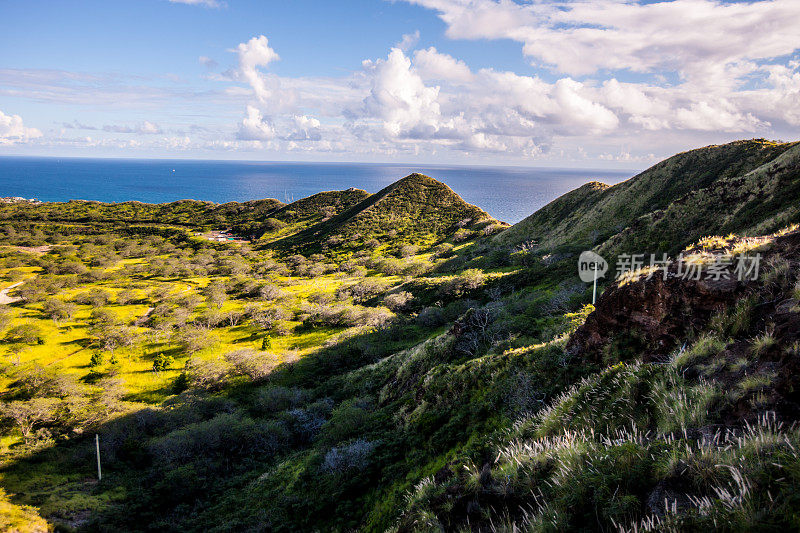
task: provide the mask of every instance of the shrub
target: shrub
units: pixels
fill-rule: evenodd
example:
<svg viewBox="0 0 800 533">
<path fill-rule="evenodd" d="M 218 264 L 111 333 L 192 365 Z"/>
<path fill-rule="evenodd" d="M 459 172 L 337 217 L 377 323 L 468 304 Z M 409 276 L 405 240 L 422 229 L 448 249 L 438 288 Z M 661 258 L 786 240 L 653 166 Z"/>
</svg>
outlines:
<svg viewBox="0 0 800 533">
<path fill-rule="evenodd" d="M 204 360 L 192 358 L 186 361 L 184 372 L 186 376 L 186 382 L 190 388 L 201 389 L 212 391 L 222 389 L 231 373 L 231 367 L 225 362 L 221 360 Z"/>
<path fill-rule="evenodd" d="M 408 258 L 413 256 L 417 254 L 419 247 L 415 245 L 404 245 L 399 249 L 398 253 L 399 257 L 404 258 Z"/>
<path fill-rule="evenodd" d="M 174 362 L 174 357 L 160 353 L 156 355 L 153 361 L 152 368 L 154 372 L 160 372 L 169 369 Z"/>
<path fill-rule="evenodd" d="M 464 228 L 460 228 L 453 234 L 452 238 L 454 242 L 459 243 L 468 240 L 473 236 L 472 232 Z"/>
<path fill-rule="evenodd" d="M 387 257 L 377 262 L 374 266 L 376 270 L 386 275 L 392 276 L 401 274 L 407 266 L 405 262 L 395 258 Z"/>
<path fill-rule="evenodd" d="M 416 318 L 416 322 L 421 326 L 426 327 L 438 327 L 444 325 L 446 322 L 442 309 L 438 307 L 427 307 L 422 309 Z"/>
<path fill-rule="evenodd" d="M 273 370 L 276 365 L 276 361 L 275 357 L 269 354 L 249 349 L 243 349 L 226 353 L 224 356 L 225 361 L 232 367 L 232 373 L 237 375 L 246 376 L 255 381 L 262 380 Z"/>
<path fill-rule="evenodd" d="M 156 439 L 149 445 L 148 449 L 157 462 L 168 465 L 183 465 L 200 462 L 207 468 L 214 470 L 226 468 L 231 457 L 254 457 L 265 454 L 274 454 L 291 443 L 290 435 L 286 427 L 278 421 L 256 421 L 236 414 L 222 413 L 209 420 L 192 424 Z"/>
<path fill-rule="evenodd" d="M 454 249 L 454 245 L 450 243 L 441 243 L 434 248 L 433 253 L 434 257 L 439 258 L 447 258 L 452 256 Z"/>
<path fill-rule="evenodd" d="M 344 287 L 337 290 L 337 296 L 352 296 L 356 302 L 362 302 L 371 298 L 387 290 L 389 286 L 388 282 L 379 278 L 366 278 L 348 287 Z"/>
<path fill-rule="evenodd" d="M 376 442 L 371 442 L 364 439 L 359 439 L 351 443 L 343 446 L 331 448 L 326 454 L 321 467 L 322 471 L 328 474 L 334 475 L 343 474 L 350 470 L 364 470 L 368 465 L 370 456 L 373 452 L 376 446 Z"/>
<path fill-rule="evenodd" d="M 385 297 L 383 301 L 385 306 L 395 312 L 407 309 L 408 305 L 413 298 L 413 296 L 410 292 L 404 291 L 390 294 Z"/>
<path fill-rule="evenodd" d="M 137 300 L 138 296 L 137 292 L 129 289 L 125 289 L 118 292 L 116 296 L 116 303 L 120 305 L 127 305 Z"/>
<path fill-rule="evenodd" d="M 58 274 L 71 274 L 82 275 L 86 274 L 89 270 L 84 264 L 77 261 L 66 261 L 59 264 L 54 265 L 51 273 Z"/>
<path fill-rule="evenodd" d="M 44 301 L 42 309 L 44 314 L 50 318 L 55 322 L 60 322 L 71 319 L 74 314 L 75 309 L 75 305 L 69 303 L 54 297 L 51 297 Z"/>
<path fill-rule="evenodd" d="M 103 353 L 99 351 L 94 351 L 90 357 L 89 368 L 94 369 L 103 365 L 104 361 L 104 357 Z"/>
<path fill-rule="evenodd" d="M 72 300 L 76 303 L 84 305 L 90 305 L 93 307 L 101 307 L 107 305 L 111 299 L 111 294 L 107 291 L 98 288 L 94 288 L 87 291 L 82 292 L 76 295 Z"/>
<path fill-rule="evenodd" d="M 269 233 L 278 231 L 283 228 L 287 226 L 287 223 L 275 218 L 266 218 L 263 223 L 263 228 L 265 232 Z"/>
<path fill-rule="evenodd" d="M 506 229 L 501 225 L 496 223 L 492 223 L 485 226 L 482 230 L 483 235 L 488 236 L 498 233 L 504 229 Z"/>
<path fill-rule="evenodd" d="M 10 324 L 11 320 L 11 313 L 8 312 L 4 306 L 0 308 L 0 333 Z"/>
<path fill-rule="evenodd" d="M 194 328 L 183 328 L 178 334 L 178 342 L 183 350 L 191 354 L 214 345 L 216 340 L 209 332 Z"/>
<path fill-rule="evenodd" d="M 331 411 L 331 402 L 327 401 L 320 401 L 303 408 L 298 408 L 292 409 L 287 413 L 297 435 L 305 441 L 310 441 L 317 435 L 320 429 L 324 424 Z"/>
<path fill-rule="evenodd" d="M 5 273 L 4 278 L 9 281 L 16 282 L 22 279 L 23 275 L 22 271 L 12 268 Z"/>
<path fill-rule="evenodd" d="M 260 389 L 254 402 L 255 406 L 260 412 L 267 413 L 275 413 L 295 408 L 301 405 L 307 401 L 309 397 L 309 393 L 303 389 L 278 386 L 271 386 Z"/>
<path fill-rule="evenodd" d="M 331 414 L 330 419 L 323 425 L 319 438 L 321 442 L 331 444 L 348 440 L 364 433 L 369 424 L 374 405 L 370 402 L 358 398 L 345 401 L 334 409 Z"/>
<path fill-rule="evenodd" d="M 40 327 L 34 324 L 27 323 L 15 326 L 9 329 L 5 336 L 5 341 L 11 344 L 30 345 L 44 344 L 45 340 L 44 333 Z"/>
<path fill-rule="evenodd" d="M 441 290 L 444 295 L 458 297 L 468 292 L 473 291 L 483 285 L 485 277 L 482 271 L 478 269 L 469 269 L 464 271 L 459 275 L 454 277 L 448 282 L 443 285 Z"/>
</svg>

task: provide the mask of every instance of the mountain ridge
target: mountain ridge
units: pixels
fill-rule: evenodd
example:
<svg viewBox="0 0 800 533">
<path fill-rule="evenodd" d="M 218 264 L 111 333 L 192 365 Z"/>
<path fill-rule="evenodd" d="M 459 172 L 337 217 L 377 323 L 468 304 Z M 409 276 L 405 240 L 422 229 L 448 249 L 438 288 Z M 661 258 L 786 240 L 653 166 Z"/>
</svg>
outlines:
<svg viewBox="0 0 800 533">
<path fill-rule="evenodd" d="M 592 187 L 587 184 L 555 200 L 506 231 L 494 237 L 494 241 L 505 246 L 514 246 L 531 239 L 545 247 L 552 247 L 569 242 L 592 246 L 620 232 L 637 219 L 652 212 L 667 208 L 672 203 L 694 190 L 707 189 L 720 182 L 753 172 L 760 167 L 768 165 L 782 154 L 797 147 L 798 143 L 779 143 L 759 139 L 709 146 L 677 154 L 649 168 L 636 176 L 614 186 Z M 589 195 L 587 187 L 594 193 Z"/>
</svg>

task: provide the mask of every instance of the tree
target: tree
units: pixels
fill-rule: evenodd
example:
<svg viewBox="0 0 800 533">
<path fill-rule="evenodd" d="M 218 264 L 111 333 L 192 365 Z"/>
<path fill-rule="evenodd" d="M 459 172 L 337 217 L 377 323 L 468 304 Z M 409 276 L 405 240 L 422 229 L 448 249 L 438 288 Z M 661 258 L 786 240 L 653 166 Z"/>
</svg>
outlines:
<svg viewBox="0 0 800 533">
<path fill-rule="evenodd" d="M 210 390 L 218 390 L 225 384 L 230 374 L 231 368 L 225 361 L 219 360 L 204 360 L 192 358 L 188 360 L 185 365 L 185 373 L 188 385 L 192 388 Z"/>
<path fill-rule="evenodd" d="M 119 410 L 120 406 L 120 402 L 122 398 L 127 392 L 121 379 L 112 377 L 104 377 L 97 382 L 100 392 L 97 403 L 100 404 L 107 414 L 109 414 Z"/>
<path fill-rule="evenodd" d="M 261 308 L 250 306 L 248 309 L 248 314 L 250 315 L 251 321 L 265 330 L 270 330 L 281 320 L 289 319 L 289 312 L 281 306 L 272 306 L 265 308 Z"/>
<path fill-rule="evenodd" d="M 226 315 L 218 309 L 214 309 L 212 308 L 201 314 L 194 319 L 194 322 L 207 329 L 210 329 L 218 326 L 226 319 Z"/>
<path fill-rule="evenodd" d="M 26 397 L 49 397 L 64 398 L 81 395 L 81 387 L 74 375 L 61 372 L 53 367 L 44 367 L 35 364 L 16 371 L 14 377 L 17 384 L 17 391 Z"/>
<path fill-rule="evenodd" d="M 238 375 L 246 376 L 255 381 L 263 379 L 273 370 L 277 363 L 275 357 L 270 354 L 248 349 L 242 349 L 226 353 L 224 356 L 225 361 L 232 367 L 232 372 Z"/>
<path fill-rule="evenodd" d="M 184 328 L 178 335 L 178 342 L 181 346 L 183 350 L 190 354 L 211 346 L 215 343 L 215 339 L 209 332 L 194 328 Z"/>
<path fill-rule="evenodd" d="M 105 308 L 97 308 L 92 310 L 89 318 L 91 323 L 95 326 L 103 326 L 112 325 L 118 323 L 118 316 L 112 311 Z"/>
<path fill-rule="evenodd" d="M 242 312 L 236 310 L 232 310 L 225 315 L 226 322 L 227 320 L 229 327 L 233 327 L 237 326 L 244 316 Z"/>
<path fill-rule="evenodd" d="M 117 348 L 121 346 L 130 346 L 136 343 L 137 337 L 132 328 L 114 323 L 100 323 L 92 328 L 92 334 L 96 337 L 96 341 L 101 348 L 112 352 Z"/>
<path fill-rule="evenodd" d="M 45 398 L 37 397 L 26 401 L 13 401 L 0 404 L 0 414 L 4 418 L 12 420 L 19 428 L 23 437 L 27 442 L 32 437 L 37 426 L 41 426 L 58 420 L 58 409 L 60 402 L 57 398 Z"/>
<path fill-rule="evenodd" d="M 43 300 L 47 296 L 47 292 L 43 284 L 35 279 L 27 282 L 16 290 L 16 294 L 28 303 L 37 303 Z"/>
<path fill-rule="evenodd" d="M 116 298 L 116 303 L 120 305 L 126 305 L 131 303 L 137 300 L 138 297 L 137 292 L 129 289 L 123 289 L 117 293 Z"/>
<path fill-rule="evenodd" d="M 152 367 L 154 372 L 158 372 L 166 370 L 174 363 L 174 357 L 167 355 L 162 354 L 164 353 L 160 353 L 154 358 Z"/>
<path fill-rule="evenodd" d="M 94 351 L 91 356 L 89 366 L 93 371 L 104 363 L 104 358 L 103 353 L 99 351 Z"/>
<path fill-rule="evenodd" d="M 227 294 L 224 282 L 217 281 L 213 281 L 207 285 L 203 291 L 209 303 L 210 304 L 215 306 L 220 309 L 227 299 Z"/>
<path fill-rule="evenodd" d="M 404 310 L 413 298 L 413 296 L 410 292 L 404 291 L 400 291 L 398 292 L 387 295 L 384 299 L 384 304 L 393 311 L 399 311 Z"/>
<path fill-rule="evenodd" d="M 110 292 L 98 288 L 94 288 L 87 291 L 80 293 L 73 298 L 73 301 L 80 304 L 87 305 L 97 308 L 107 305 L 111 298 Z"/>
<path fill-rule="evenodd" d="M 7 311 L 5 307 L 0 307 L 0 331 L 2 331 L 10 324 L 11 320 L 11 314 Z"/>
<path fill-rule="evenodd" d="M 44 334 L 39 326 L 32 324 L 22 324 L 13 327 L 6 332 L 5 341 L 10 344 L 31 345 L 44 344 Z"/>
<path fill-rule="evenodd" d="M 43 313 L 50 318 L 56 323 L 71 319 L 75 310 L 75 305 L 61 300 L 55 297 L 51 297 L 44 301 L 42 308 Z"/>
</svg>

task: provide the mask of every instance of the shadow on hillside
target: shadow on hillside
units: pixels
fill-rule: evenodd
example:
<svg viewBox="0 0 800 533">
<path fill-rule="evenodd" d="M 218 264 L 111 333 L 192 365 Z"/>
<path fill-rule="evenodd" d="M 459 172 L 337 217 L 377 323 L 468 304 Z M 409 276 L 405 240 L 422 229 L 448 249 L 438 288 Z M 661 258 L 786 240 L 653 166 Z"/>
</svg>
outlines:
<svg viewBox="0 0 800 533">
<path fill-rule="evenodd" d="M 331 347 L 324 347 L 300 360 L 280 364 L 264 381 L 233 384 L 217 393 L 188 391 L 168 399 L 158 409 L 148 408 L 125 414 L 48 448 L 42 449 L 1 467 L 5 487 L 14 503 L 54 509 L 46 518 L 57 525 L 57 530 L 124 531 L 175 530 L 170 518 L 178 509 L 211 503 L 207 498 L 222 486 L 229 487 L 245 482 L 238 478 L 246 468 L 263 472 L 278 459 L 308 445 L 309 441 L 297 436 L 289 447 L 266 453 L 247 454 L 236 421 L 251 414 L 253 391 L 264 386 L 296 387 L 316 391 L 303 405 L 310 405 L 321 398 L 344 394 L 325 385 L 325 381 L 419 343 L 431 333 L 414 327 L 410 336 L 408 324 L 396 324 L 383 329 L 369 331 Z M 162 449 L 167 435 L 179 435 L 189 443 L 212 439 L 207 446 L 201 446 L 179 463 L 165 463 Z M 158 390 L 125 396 L 128 401 L 153 402 L 173 392 L 171 382 Z M 91 484 L 83 482 L 96 474 L 94 434 L 99 434 L 103 481 Z M 210 437 L 207 431 L 212 419 L 230 416 L 232 427 Z M 53 479 L 51 470 L 56 470 L 64 480 L 43 491 L 39 482 L 32 490 L 31 479 Z M 119 501 L 119 494 L 131 495 L 118 505 L 100 505 L 98 510 L 89 512 L 93 499 L 102 502 Z M 241 453 L 232 460 L 228 455 L 237 448 Z"/>
</svg>

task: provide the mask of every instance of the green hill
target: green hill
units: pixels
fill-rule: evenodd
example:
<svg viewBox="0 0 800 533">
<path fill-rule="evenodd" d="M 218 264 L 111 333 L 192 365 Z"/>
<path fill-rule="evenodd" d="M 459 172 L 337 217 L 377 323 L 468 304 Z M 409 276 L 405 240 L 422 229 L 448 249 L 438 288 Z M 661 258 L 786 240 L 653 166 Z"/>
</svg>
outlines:
<svg viewBox="0 0 800 533">
<path fill-rule="evenodd" d="M 756 140 L 709 147 L 677 155 L 615 187 L 592 182 L 556 200 L 508 230 L 435 179 L 414 173 L 374 194 L 355 189 L 325 192 L 286 205 L 270 200 L 220 205 L 189 201 L 163 205 L 86 203 L 0 205 L 0 437 L 0 529 L 76 531 L 395 531 L 791 531 L 800 528 L 800 169 L 800 145 Z M 594 306 L 591 285 L 578 281 L 575 251 L 592 246 L 609 259 L 622 252 L 670 252 L 666 276 L 642 268 L 617 281 L 604 277 Z M 729 279 L 716 279 L 708 267 L 739 253 L 760 254 L 760 272 L 747 279 L 736 279 L 733 262 L 724 267 Z M 213 242 L 190 235 L 193 230 L 223 224 L 261 237 L 250 243 Z M 97 434 L 104 478 L 95 480 Z M 702 269 L 700 277 L 679 276 L 690 264 Z"/>
<path fill-rule="evenodd" d="M 426 246 L 450 237 L 460 229 L 467 233 L 496 222 L 492 217 L 479 208 L 466 202 L 446 185 L 430 177 L 415 173 L 404 178 L 369 196 L 363 191 L 353 191 L 351 195 L 362 200 L 333 216 L 309 227 L 276 244 L 280 247 L 288 247 L 294 250 L 318 250 L 323 243 L 329 242 L 333 248 L 358 249 L 371 239 L 377 240 L 379 244 L 389 244 L 394 247 L 406 244 Z"/>
<path fill-rule="evenodd" d="M 318 193 L 303 199 L 290 203 L 271 213 L 268 218 L 260 221 L 261 224 L 257 232 L 263 242 L 270 242 L 279 241 L 315 225 L 325 221 L 358 203 L 370 195 L 365 191 L 353 188 L 345 191 L 331 191 Z"/>
<path fill-rule="evenodd" d="M 665 227 L 676 221 L 675 230 L 664 236 L 670 245 L 670 251 L 722 227 L 742 229 L 746 221 L 728 225 L 722 222 L 746 216 L 748 212 L 757 211 L 761 221 L 789 207 L 776 198 L 759 197 L 758 187 L 763 186 L 781 196 L 781 192 L 774 188 L 795 187 L 797 143 L 778 143 L 762 140 L 749 140 L 702 148 L 675 155 L 626 181 L 611 187 L 596 182 L 588 184 L 557 199 L 522 221 L 495 237 L 495 242 L 504 246 L 513 246 L 532 240 L 546 249 L 561 245 L 594 246 L 634 224 L 650 233 L 645 244 L 662 241 L 654 234 L 669 230 Z M 651 223 L 655 220 L 663 221 L 659 228 L 652 228 Z M 723 195 L 727 195 L 730 199 L 720 204 Z M 677 216 L 665 219 L 666 214 Z"/>
<path fill-rule="evenodd" d="M 169 224 L 193 227 L 209 225 L 238 225 L 247 226 L 251 221 L 270 215 L 285 204 L 273 199 L 240 202 L 231 202 L 223 204 L 193 200 L 182 200 L 161 204 L 152 204 L 137 202 L 106 203 L 93 201 L 77 200 L 66 202 L 47 202 L 33 205 L 26 203 L 4 204 L 0 212 L 1 219 L 80 223 L 105 223 L 118 225 L 133 222 L 139 224 Z"/>
</svg>

